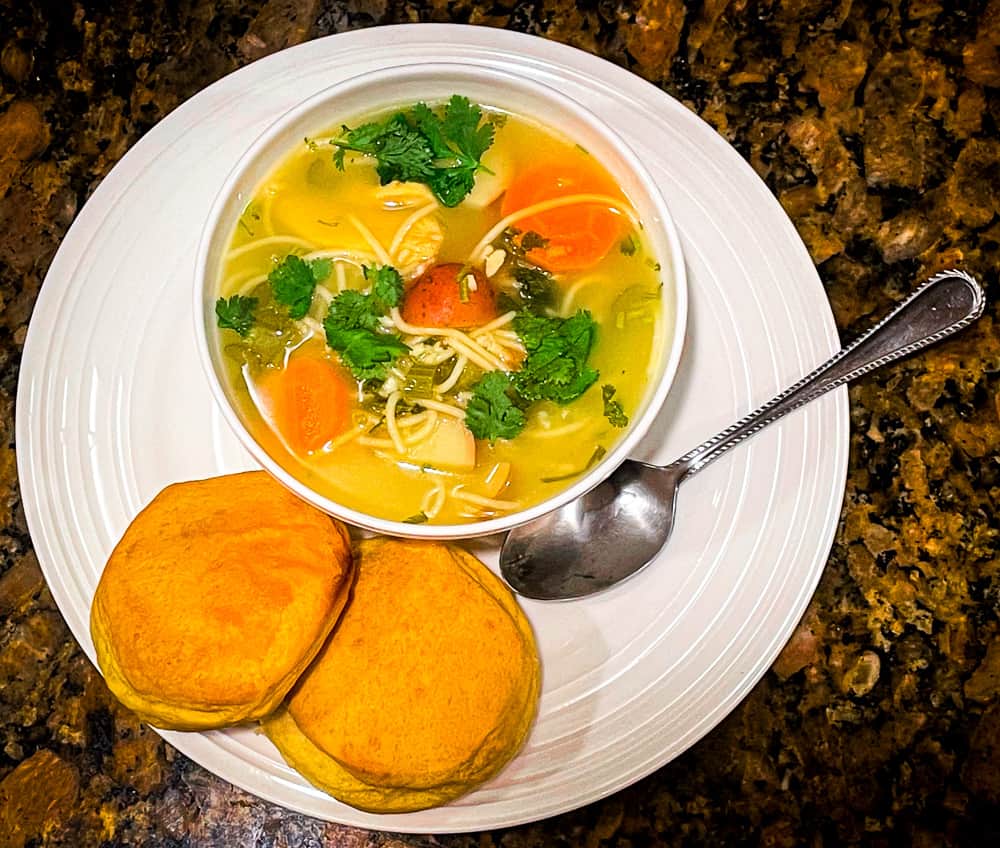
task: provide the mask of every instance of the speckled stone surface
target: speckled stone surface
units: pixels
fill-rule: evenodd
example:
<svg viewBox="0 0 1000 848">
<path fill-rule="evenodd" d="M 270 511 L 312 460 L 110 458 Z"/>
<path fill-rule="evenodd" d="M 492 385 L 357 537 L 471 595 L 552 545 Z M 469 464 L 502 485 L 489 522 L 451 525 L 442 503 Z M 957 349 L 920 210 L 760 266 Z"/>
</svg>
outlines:
<svg viewBox="0 0 1000 848">
<path fill-rule="evenodd" d="M 997 845 L 1000 841 L 1000 346 L 996 325 L 1000 245 L 1000 1 L 711 0 L 426 2 L 299 0 L 148 0 L 3 0 L 0 4 L 0 846 L 446 846 L 450 848 L 679 845 L 876 846 Z M 44 584 L 24 522 L 16 475 L 13 412 L 19 361 L 32 306 L 57 244 L 98 182 L 141 135 L 189 96 L 240 65 L 303 40 L 353 28 L 411 21 L 453 21 L 516 29 L 580 46 L 652 80 L 706 119 L 750 162 L 785 207 L 817 263 L 843 335 L 858 332 L 928 273 L 958 264 L 982 276 L 991 297 L 986 316 L 964 335 L 857 383 L 851 390 L 851 461 L 842 520 L 823 580 L 797 632 L 772 669 L 728 719 L 686 754 L 640 783 L 588 808 L 510 831 L 430 838 L 365 832 L 299 817 L 229 786 L 176 753 L 115 702 L 70 635 Z"/>
</svg>

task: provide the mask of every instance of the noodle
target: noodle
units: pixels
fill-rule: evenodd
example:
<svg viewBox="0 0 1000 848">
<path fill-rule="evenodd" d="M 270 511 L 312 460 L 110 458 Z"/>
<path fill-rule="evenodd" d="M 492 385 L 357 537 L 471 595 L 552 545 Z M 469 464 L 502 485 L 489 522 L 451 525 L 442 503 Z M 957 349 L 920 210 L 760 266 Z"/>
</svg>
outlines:
<svg viewBox="0 0 1000 848">
<path fill-rule="evenodd" d="M 436 210 L 439 204 L 434 202 L 422 207 L 411 213 L 398 229 L 392 241 L 388 250 L 388 254 L 395 260 L 400 247 L 408 232 L 417 221 Z"/>
<path fill-rule="evenodd" d="M 563 426 L 550 429 L 542 429 L 526 428 L 522 435 L 538 438 L 557 438 L 568 434 L 577 432 L 587 426 L 589 422 L 585 420 L 580 420 Z"/>
<path fill-rule="evenodd" d="M 582 287 L 600 279 L 595 276 L 588 276 L 579 280 L 568 289 L 564 297 L 560 312 L 563 317 L 568 317 L 569 313 L 569 309 L 577 293 Z"/>
<path fill-rule="evenodd" d="M 436 480 L 431 488 L 425 495 L 421 503 L 421 512 L 430 519 L 435 518 L 440 512 L 444 505 L 447 495 L 446 489 L 443 481 Z"/>
<path fill-rule="evenodd" d="M 390 313 L 395 326 L 403 332 L 413 336 L 423 337 L 430 336 L 442 336 L 450 339 L 453 346 L 457 352 L 464 353 L 467 357 L 485 370 L 503 370 L 503 364 L 475 341 L 461 331 L 449 328 L 432 328 L 416 327 L 408 324 L 403 320 L 398 307 L 393 307 Z"/>
<path fill-rule="evenodd" d="M 434 387 L 435 391 L 440 394 L 444 394 L 456 385 L 462 374 L 466 366 L 468 360 L 465 356 L 460 354 L 457 357 L 456 363 L 450 375 L 441 383 Z"/>
<path fill-rule="evenodd" d="M 452 489 L 450 493 L 452 497 L 478 506 L 501 510 L 513 510 L 521 508 L 521 504 L 516 501 L 489 498 L 464 491 L 462 487 L 465 484 L 460 484 Z"/>
<path fill-rule="evenodd" d="M 229 251 L 224 258 L 224 261 L 231 262 L 244 255 L 256 249 L 266 246 L 281 244 L 288 244 L 308 250 L 313 249 L 315 245 L 305 240 L 294 236 L 277 235 L 251 241 Z"/>
<path fill-rule="evenodd" d="M 267 275 L 257 275 L 241 285 L 238 291 L 238 294 L 245 296 L 247 295 L 262 283 L 268 279 Z"/>
<path fill-rule="evenodd" d="M 373 252 L 380 263 L 385 266 L 391 266 L 393 261 L 385 249 L 372 233 L 354 214 L 348 216 L 349 221 L 368 242 Z"/>
<path fill-rule="evenodd" d="M 428 399 L 420 399 L 415 402 L 428 409 L 432 410 L 464 420 L 466 415 L 465 410 L 460 407 Z"/>
<path fill-rule="evenodd" d="M 486 333 L 489 333 L 511 322 L 517 314 L 513 309 L 495 319 L 487 324 L 470 331 L 470 337 L 475 338 Z"/>
<path fill-rule="evenodd" d="M 394 446 L 399 454 L 405 453 L 405 447 L 396 424 L 395 415 L 395 409 L 402 396 L 402 392 L 396 391 L 391 394 L 388 399 L 386 405 L 386 424 L 389 434 Z"/>
<path fill-rule="evenodd" d="M 344 262 L 354 265 L 360 269 L 371 263 L 376 258 L 374 254 L 368 254 L 360 251 L 343 249 L 317 249 L 302 256 L 303 260 L 308 261 L 315 259 L 328 259 L 338 262 Z"/>
</svg>

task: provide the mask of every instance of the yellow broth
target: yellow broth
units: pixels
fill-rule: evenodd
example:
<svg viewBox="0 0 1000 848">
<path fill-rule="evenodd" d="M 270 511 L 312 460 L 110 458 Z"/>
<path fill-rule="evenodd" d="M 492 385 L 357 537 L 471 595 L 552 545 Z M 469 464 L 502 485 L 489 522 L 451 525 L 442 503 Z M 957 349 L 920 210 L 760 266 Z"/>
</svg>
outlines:
<svg viewBox="0 0 1000 848">
<path fill-rule="evenodd" d="M 525 429 L 513 439 L 476 440 L 474 469 L 455 468 L 398 455 L 384 426 L 358 407 L 351 417 L 359 437 L 334 440 L 304 456 L 292 453 L 276 430 L 258 382 L 294 352 L 338 358 L 326 345 L 321 326 L 329 297 L 316 294 L 308 317 L 287 340 L 287 349 L 268 367 L 247 367 L 234 355 L 224 357 L 242 417 L 264 449 L 302 482 L 319 493 L 353 509 L 385 519 L 451 524 L 487 519 L 536 504 L 571 484 L 626 432 L 606 419 L 602 385 L 613 384 L 616 399 L 631 419 L 640 405 L 662 350 L 660 268 L 648 251 L 643 234 L 621 215 L 621 248 L 616 244 L 600 262 L 585 271 L 555 274 L 555 314 L 566 316 L 581 308 L 589 310 L 599 329 L 588 363 L 600 371 L 600 378 L 580 398 L 565 405 L 540 400 L 529 407 Z M 264 276 L 290 252 L 307 257 L 320 250 L 334 252 L 333 271 L 322 285 L 334 296 L 340 287 L 366 288 L 360 265 L 383 264 L 370 244 L 373 238 L 388 251 L 404 221 L 433 200 L 423 185 L 407 183 L 380 187 L 372 159 L 349 153 L 343 172 L 334 166 L 329 139 L 312 139 L 302 144 L 262 183 L 233 232 L 229 255 L 222 268 L 220 295 L 255 294 L 268 285 Z M 504 114 L 483 163 L 501 178 L 543 161 L 595 163 L 584 149 L 531 122 Z M 441 238 L 434 262 L 469 263 L 471 250 L 500 219 L 500 197 L 483 208 L 471 208 L 468 200 L 451 209 L 438 205 L 420 227 L 439 227 Z M 231 330 L 219 330 L 219 345 L 232 355 L 238 338 Z M 513 283 L 502 270 L 490 282 L 501 292 Z M 480 372 L 470 365 L 458 387 L 468 393 L 469 381 Z M 412 275 L 414 261 L 400 269 L 407 283 Z M 461 407 L 462 395 L 444 399 Z M 418 226 L 410 230 L 419 249 Z"/>
</svg>

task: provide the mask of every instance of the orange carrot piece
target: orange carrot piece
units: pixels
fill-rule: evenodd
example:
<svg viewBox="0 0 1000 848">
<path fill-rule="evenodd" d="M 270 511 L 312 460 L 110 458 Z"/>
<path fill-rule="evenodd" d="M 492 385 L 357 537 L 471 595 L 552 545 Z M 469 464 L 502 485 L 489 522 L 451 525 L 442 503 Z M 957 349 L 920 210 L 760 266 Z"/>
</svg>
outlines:
<svg viewBox="0 0 1000 848">
<path fill-rule="evenodd" d="M 300 356 L 290 359 L 284 369 L 276 374 L 268 388 L 272 396 L 275 425 L 292 451 L 301 454 L 316 451 L 350 426 L 352 391 L 348 381 L 330 361 L 320 358 Z"/>
<path fill-rule="evenodd" d="M 549 242 L 546 246 L 528 250 L 527 255 L 530 260 L 553 272 L 561 272 L 585 270 L 600 261 L 621 237 L 623 229 L 620 214 L 598 204 L 585 203 L 556 208 L 518 221 L 514 226 L 524 233 L 533 231 Z M 508 187 L 501 205 L 501 212 L 504 216 L 544 201 L 577 194 L 601 194 L 621 198 L 621 191 L 610 177 L 596 167 L 552 161 L 539 164 L 521 172 Z"/>
</svg>

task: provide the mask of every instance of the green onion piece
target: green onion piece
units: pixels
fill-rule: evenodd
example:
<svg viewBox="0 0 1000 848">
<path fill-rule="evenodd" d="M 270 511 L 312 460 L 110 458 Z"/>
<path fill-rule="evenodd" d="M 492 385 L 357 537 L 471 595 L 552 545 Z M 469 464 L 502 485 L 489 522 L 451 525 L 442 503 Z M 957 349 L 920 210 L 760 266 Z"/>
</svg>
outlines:
<svg viewBox="0 0 1000 848">
<path fill-rule="evenodd" d="M 403 393 L 412 398 L 434 398 L 434 388 L 438 365 L 417 362 L 413 365 L 406 374 Z"/>
</svg>

